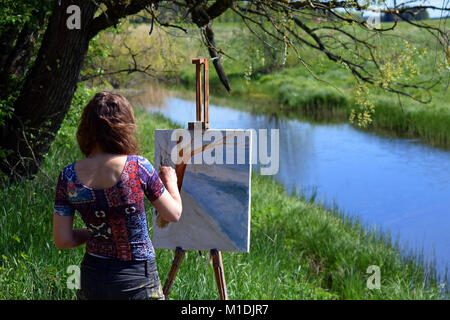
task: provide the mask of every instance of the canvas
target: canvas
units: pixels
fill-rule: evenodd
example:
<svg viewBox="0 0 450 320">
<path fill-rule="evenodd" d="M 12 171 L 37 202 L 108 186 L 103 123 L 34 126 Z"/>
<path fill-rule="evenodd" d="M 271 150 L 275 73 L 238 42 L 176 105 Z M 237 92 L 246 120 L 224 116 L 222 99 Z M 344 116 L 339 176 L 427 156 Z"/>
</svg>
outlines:
<svg viewBox="0 0 450 320">
<path fill-rule="evenodd" d="M 155 248 L 173 249 L 180 247 L 185 250 L 209 250 L 214 248 L 221 251 L 232 251 L 249 252 L 250 238 L 250 215 L 251 173 L 251 147 L 252 135 L 250 130 L 183 130 L 193 135 L 179 139 L 173 139 L 174 130 L 155 130 L 155 167 L 158 171 L 160 165 L 169 165 L 175 168 L 178 176 L 181 167 L 186 163 L 182 180 L 181 195 L 183 207 L 183 211 L 179 222 L 160 225 L 154 213 L 153 226 L 153 244 Z M 181 141 L 178 145 L 181 149 L 176 149 L 177 141 Z M 197 132 L 195 138 L 193 132 Z"/>
</svg>

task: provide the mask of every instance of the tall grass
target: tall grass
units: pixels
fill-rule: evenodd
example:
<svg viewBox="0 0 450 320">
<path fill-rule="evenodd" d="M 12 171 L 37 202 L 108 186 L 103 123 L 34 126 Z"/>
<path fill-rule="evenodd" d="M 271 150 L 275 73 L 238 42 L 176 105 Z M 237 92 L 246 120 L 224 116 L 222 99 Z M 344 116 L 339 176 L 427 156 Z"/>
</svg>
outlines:
<svg viewBox="0 0 450 320">
<path fill-rule="evenodd" d="M 335 210 L 327 210 L 301 197 L 287 194 L 283 187 L 267 177 L 254 176 L 252 180 L 251 237 L 250 253 L 222 253 L 228 291 L 230 299 L 442 299 L 440 284 L 433 272 L 433 266 L 429 267 L 417 256 L 404 257 L 388 235 L 370 231 L 355 219 L 347 217 Z M 0 191 L 0 224 L 2 231 L 0 235 L 1 260 L 0 265 L 0 299 L 75 299 L 75 291 L 67 288 L 66 281 L 70 274 L 66 272 L 69 265 L 79 265 L 84 252 L 84 246 L 75 249 L 57 250 L 52 241 L 52 217 L 54 190 L 58 173 L 64 166 L 82 157 L 70 132 L 73 122 L 69 116 L 45 160 L 43 167 L 34 180 L 14 183 L 3 182 Z M 218 295 L 209 258 L 206 252 L 201 256 L 195 250 L 186 253 L 175 282 L 170 299 L 217 299 Z M 154 159 L 154 128 L 172 128 L 176 126 L 161 115 L 150 115 L 143 110 L 135 109 L 138 123 L 138 136 L 142 146 L 142 154 L 148 158 Z M 156 250 L 158 268 L 163 283 L 172 263 L 173 250 Z M 372 290 L 367 289 L 367 268 L 371 265 L 378 265 L 381 271 L 381 288 Z M 80 88 L 70 114 L 77 114 L 91 93 Z M 77 227 L 83 226 L 78 214 L 75 221 Z M 149 213 L 149 226 L 151 231 L 152 220 Z"/>
</svg>

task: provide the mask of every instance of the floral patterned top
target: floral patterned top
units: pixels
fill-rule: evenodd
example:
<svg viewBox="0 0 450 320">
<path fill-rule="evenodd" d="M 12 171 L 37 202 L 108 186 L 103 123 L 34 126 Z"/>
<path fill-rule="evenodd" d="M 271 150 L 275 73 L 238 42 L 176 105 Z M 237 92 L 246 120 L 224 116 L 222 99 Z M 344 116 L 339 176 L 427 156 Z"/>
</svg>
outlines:
<svg viewBox="0 0 450 320">
<path fill-rule="evenodd" d="M 128 155 L 120 180 L 113 187 L 102 189 L 96 189 L 83 185 L 78 178 L 74 168 L 75 162 L 65 167 L 59 175 L 56 189 L 54 209 L 54 214 L 61 216 L 74 216 L 75 210 L 79 212 L 90 234 L 86 244 L 86 253 L 122 260 L 146 260 L 155 258 L 155 252 L 148 233 L 147 220 L 144 204 L 144 195 L 152 202 L 162 195 L 165 189 L 161 180 L 151 164 L 145 157 L 134 155 Z"/>
</svg>

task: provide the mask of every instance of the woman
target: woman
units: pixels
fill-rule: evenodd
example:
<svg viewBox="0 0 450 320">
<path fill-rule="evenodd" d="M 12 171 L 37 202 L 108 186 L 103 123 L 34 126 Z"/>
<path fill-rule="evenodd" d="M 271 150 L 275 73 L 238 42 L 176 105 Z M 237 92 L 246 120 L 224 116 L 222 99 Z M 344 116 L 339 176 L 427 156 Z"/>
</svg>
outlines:
<svg viewBox="0 0 450 320">
<path fill-rule="evenodd" d="M 81 266 L 81 288 L 78 292 L 78 299 L 164 299 L 157 270 L 154 249 L 148 234 L 146 214 L 144 204 L 145 195 L 164 221 L 177 222 L 181 216 L 182 206 L 175 171 L 170 167 L 161 167 L 159 176 L 148 160 L 138 155 L 138 148 L 134 135 L 135 121 L 132 107 L 123 96 L 106 92 L 101 92 L 96 94 L 83 111 L 77 133 L 77 138 L 81 151 L 86 157 L 65 167 L 59 176 L 56 189 L 53 223 L 53 233 L 54 241 L 58 249 L 72 248 L 86 243 L 86 251 Z M 79 212 L 86 226 L 82 229 L 73 229 L 73 219 L 75 211 Z"/>
</svg>

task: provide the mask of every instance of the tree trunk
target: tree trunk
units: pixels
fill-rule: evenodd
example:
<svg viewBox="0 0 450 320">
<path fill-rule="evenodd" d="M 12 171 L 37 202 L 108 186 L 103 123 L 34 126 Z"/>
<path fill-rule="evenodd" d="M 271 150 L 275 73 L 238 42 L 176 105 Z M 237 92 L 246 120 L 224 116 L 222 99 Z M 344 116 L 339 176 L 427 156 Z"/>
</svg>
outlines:
<svg viewBox="0 0 450 320">
<path fill-rule="evenodd" d="M 47 151 L 69 108 L 78 81 L 83 59 L 88 49 L 90 37 L 90 27 L 97 7 L 94 2 L 81 0 L 62 0 L 60 6 L 56 1 L 35 62 L 25 81 L 20 94 L 14 105 L 14 113 L 12 119 L 7 122 L 0 132 L 1 138 L 0 147 L 5 150 L 12 150 L 11 154 L 0 164 L 0 169 L 11 177 L 30 177 L 37 172 Z M 81 29 L 69 30 L 66 24 L 70 15 L 66 11 L 69 5 L 78 5 L 81 10 Z"/>
<path fill-rule="evenodd" d="M 33 27 L 25 26 L 19 34 L 15 44 L 11 50 L 8 50 L 9 54 L 2 62 L 2 66 L 0 76 L 0 99 L 6 99 L 14 91 L 15 91 L 27 69 L 35 47 L 39 34 L 38 30 L 39 30 L 38 26 Z M 44 21 L 42 19 L 41 27 Z M 10 77 L 14 74 L 14 78 Z"/>
</svg>

